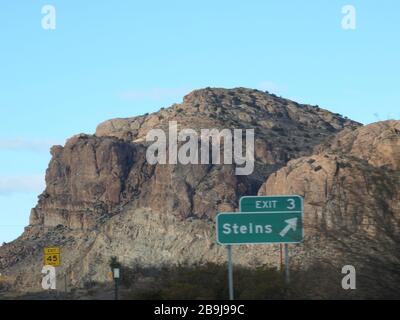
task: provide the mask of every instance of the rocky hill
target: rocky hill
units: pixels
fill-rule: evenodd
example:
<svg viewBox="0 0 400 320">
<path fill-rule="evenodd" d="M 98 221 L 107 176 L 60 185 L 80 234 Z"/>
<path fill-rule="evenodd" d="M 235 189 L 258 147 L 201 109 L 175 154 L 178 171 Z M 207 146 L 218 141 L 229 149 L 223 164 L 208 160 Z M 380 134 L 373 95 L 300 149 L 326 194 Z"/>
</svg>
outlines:
<svg viewBox="0 0 400 320">
<path fill-rule="evenodd" d="M 32 210 L 30 225 L 56 226 L 60 224 L 72 228 L 90 229 L 95 226 L 98 220 L 119 212 L 125 205 L 130 204 L 138 208 L 148 208 L 181 217 L 213 218 L 217 211 L 236 210 L 239 197 L 245 194 L 255 194 L 268 175 L 286 164 L 289 160 L 311 153 L 314 147 L 332 135 L 347 127 L 356 128 L 358 124 L 317 107 L 303 105 L 255 90 L 243 89 L 228 90 L 224 89 L 206 89 L 195 91 L 184 97 L 183 103 L 171 107 L 149 115 L 125 119 L 114 119 L 99 125 L 95 135 L 79 135 L 69 139 L 64 147 L 58 146 L 52 148 L 53 157 L 46 175 L 47 188 L 40 198 L 38 205 Z M 168 132 L 169 121 L 176 121 L 179 129 L 190 128 L 198 131 L 203 128 L 230 129 L 255 129 L 255 157 L 256 161 L 254 173 L 249 176 L 235 176 L 233 166 L 213 165 L 149 165 L 145 158 L 145 136 L 150 129 L 160 128 Z"/>
<path fill-rule="evenodd" d="M 60 275 L 67 274 L 73 285 L 78 286 L 89 280 L 105 281 L 108 270 L 107 260 L 112 256 L 118 256 L 125 265 L 154 265 L 203 262 L 210 261 L 220 263 L 226 260 L 224 248 L 215 244 L 214 218 L 216 212 L 237 210 L 239 198 L 244 195 L 288 193 L 297 193 L 305 196 L 307 220 L 311 238 L 302 245 L 292 247 L 296 265 L 303 266 L 312 260 L 312 251 L 318 256 L 325 253 L 324 248 L 311 245 L 315 239 L 311 235 L 322 233 L 314 228 L 323 220 L 327 224 L 338 221 L 343 225 L 364 225 L 362 210 L 355 209 L 353 199 L 362 199 L 366 208 L 378 204 L 367 197 L 376 187 L 383 192 L 385 203 L 394 212 L 398 212 L 398 192 L 397 181 L 399 166 L 399 122 L 380 123 L 366 127 L 316 106 L 304 105 L 259 91 L 241 88 L 229 90 L 209 88 L 195 91 L 185 96 L 182 103 L 152 114 L 131 118 L 110 120 L 99 125 L 94 135 L 80 134 L 69 139 L 64 146 L 54 146 L 51 151 L 52 159 L 46 174 L 46 189 L 39 197 L 38 205 L 31 211 L 30 224 L 17 240 L 0 248 L 0 272 L 8 276 L 15 290 L 40 290 L 42 249 L 46 246 L 61 246 L 63 254 L 63 263 L 59 270 Z M 160 128 L 167 131 L 169 121 L 177 121 L 179 129 L 255 129 L 255 171 L 249 176 L 235 176 L 235 165 L 210 164 L 206 165 L 149 165 L 145 156 L 148 144 L 144 139 L 150 129 Z M 266 263 L 276 266 L 278 258 L 278 246 L 242 246 L 235 249 L 235 262 L 255 266 Z M 349 185 L 356 193 L 340 217 L 324 210 L 328 206 L 342 206 L 336 195 L 341 193 L 338 183 Z"/>
<path fill-rule="evenodd" d="M 315 154 L 289 161 L 287 165 L 271 175 L 259 190 L 259 195 L 276 194 L 299 194 L 305 198 L 305 230 L 308 240 L 303 244 L 301 258 L 312 252 L 312 260 L 327 263 L 338 269 L 345 265 L 355 265 L 359 273 L 359 278 L 363 280 L 363 297 L 377 298 L 398 296 L 400 285 L 400 252 L 399 248 L 400 240 L 400 121 L 384 121 L 353 130 L 345 129 L 329 141 L 318 147 Z"/>
</svg>

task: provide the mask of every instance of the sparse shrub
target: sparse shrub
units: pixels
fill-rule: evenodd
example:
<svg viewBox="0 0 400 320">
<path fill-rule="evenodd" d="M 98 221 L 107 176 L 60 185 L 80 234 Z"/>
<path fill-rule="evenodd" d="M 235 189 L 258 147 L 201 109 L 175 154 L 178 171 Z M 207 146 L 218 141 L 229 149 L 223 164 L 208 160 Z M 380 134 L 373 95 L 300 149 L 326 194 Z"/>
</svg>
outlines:
<svg viewBox="0 0 400 320">
<path fill-rule="evenodd" d="M 92 280 L 87 280 L 89 281 L 85 281 L 83 285 L 84 289 L 89 290 L 95 288 L 98 284 L 97 282 Z"/>
<path fill-rule="evenodd" d="M 121 277 L 120 281 L 121 285 L 122 285 L 128 288 L 133 287 L 137 280 L 140 273 L 139 269 L 135 268 L 130 268 L 123 266 L 121 268 L 120 278 Z"/>
<path fill-rule="evenodd" d="M 94 296 L 96 293 L 97 292 L 95 288 L 92 288 L 87 290 L 87 294 L 90 296 Z"/>
<path fill-rule="evenodd" d="M 190 300 L 203 299 L 220 300 L 227 299 L 228 294 L 227 271 L 227 265 L 219 265 L 208 263 L 203 265 L 191 265 L 184 264 L 180 266 L 172 267 L 163 267 L 155 274 L 151 285 L 148 285 L 148 289 L 136 289 L 131 286 L 131 291 L 127 298 L 134 299 Z M 265 268 L 253 269 L 235 266 L 234 271 L 235 294 L 237 298 L 244 299 L 275 299 L 284 298 L 285 291 L 285 287 L 282 275 L 274 269 Z"/>
<path fill-rule="evenodd" d="M 162 298 L 161 290 L 159 289 L 150 288 L 148 289 L 138 289 L 131 292 L 127 294 L 126 298 L 128 299 L 139 300 L 161 300 Z"/>
<path fill-rule="evenodd" d="M 250 271 L 243 268 L 236 271 L 236 277 L 234 277 L 234 281 L 236 281 L 236 295 L 238 299 L 247 300 L 245 299 L 258 300 L 285 299 L 286 286 L 282 274 L 275 269 L 262 267 L 255 270 Z"/>
<path fill-rule="evenodd" d="M 10 287 L 9 283 L 0 280 L 0 292 L 5 291 L 7 291 Z"/>
<path fill-rule="evenodd" d="M 316 166 L 314 169 L 315 172 L 317 172 L 321 170 L 322 168 L 322 166 L 318 165 L 320 166 Z"/>
</svg>

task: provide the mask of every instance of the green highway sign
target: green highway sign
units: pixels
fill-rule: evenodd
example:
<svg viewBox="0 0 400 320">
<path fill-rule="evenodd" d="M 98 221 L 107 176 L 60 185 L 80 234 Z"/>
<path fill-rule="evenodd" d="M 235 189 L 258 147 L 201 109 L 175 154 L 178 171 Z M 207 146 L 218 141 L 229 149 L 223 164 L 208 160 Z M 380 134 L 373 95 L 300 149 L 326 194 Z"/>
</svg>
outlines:
<svg viewBox="0 0 400 320">
<path fill-rule="evenodd" d="M 260 212 L 265 213 L 269 212 L 273 213 L 278 212 L 303 212 L 303 197 L 296 195 L 290 195 L 288 196 L 246 196 L 241 198 L 239 202 L 240 212 Z"/>
<path fill-rule="evenodd" d="M 222 245 L 256 244 L 269 243 L 298 243 L 302 241 L 303 237 L 302 212 L 292 213 L 260 213 L 221 213 L 217 215 L 216 230 L 217 228 L 217 242 Z"/>
<path fill-rule="evenodd" d="M 270 243 L 298 243 L 302 241 L 304 233 L 303 228 L 303 197 L 296 195 L 283 196 L 250 196 L 242 197 L 239 202 L 240 212 L 236 213 L 221 213 L 217 215 L 216 227 L 217 231 L 217 243 L 224 245 L 255 244 Z"/>
</svg>

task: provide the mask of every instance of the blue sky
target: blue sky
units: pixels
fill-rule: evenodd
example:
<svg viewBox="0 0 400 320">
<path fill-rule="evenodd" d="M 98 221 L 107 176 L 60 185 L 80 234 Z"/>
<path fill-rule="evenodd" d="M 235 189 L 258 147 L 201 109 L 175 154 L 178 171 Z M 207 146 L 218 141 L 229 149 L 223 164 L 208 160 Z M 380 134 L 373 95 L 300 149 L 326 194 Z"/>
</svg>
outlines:
<svg viewBox="0 0 400 320">
<path fill-rule="evenodd" d="M 193 89 L 210 86 L 225 87 L 241 86 L 268 90 L 303 103 L 316 104 L 364 123 L 400 117 L 400 41 L 400 2 L 396 0 L 337 1 L 333 0 L 187 1 L 137 1 L 133 0 L 97 1 L 56 0 L 39 1 L 7 0 L 0 3 L 0 242 L 15 239 L 27 224 L 30 210 L 36 204 L 37 196 L 43 189 L 43 177 L 50 158 L 49 147 L 53 144 L 63 144 L 67 137 L 81 132 L 93 133 L 97 124 L 109 118 L 133 116 L 158 110 L 182 99 L 183 95 Z M 56 8 L 56 30 L 45 30 L 41 27 L 42 5 L 51 4 Z M 345 30 L 341 28 L 342 7 L 349 4 L 356 8 L 356 30 Z"/>
</svg>

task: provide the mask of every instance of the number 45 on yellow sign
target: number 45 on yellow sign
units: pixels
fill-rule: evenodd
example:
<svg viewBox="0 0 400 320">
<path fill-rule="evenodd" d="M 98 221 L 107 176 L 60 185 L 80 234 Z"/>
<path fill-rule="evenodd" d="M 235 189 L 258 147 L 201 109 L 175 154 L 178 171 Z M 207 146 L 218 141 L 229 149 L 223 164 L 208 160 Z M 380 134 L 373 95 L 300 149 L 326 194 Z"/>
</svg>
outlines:
<svg viewBox="0 0 400 320">
<path fill-rule="evenodd" d="M 43 260 L 44 265 L 49 265 L 55 267 L 56 267 L 60 266 L 61 262 L 61 255 L 60 248 L 58 247 L 52 247 L 50 248 L 44 248 L 44 262 Z"/>
</svg>

